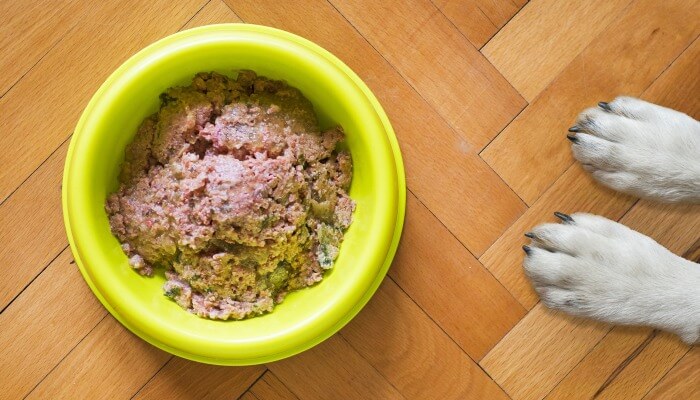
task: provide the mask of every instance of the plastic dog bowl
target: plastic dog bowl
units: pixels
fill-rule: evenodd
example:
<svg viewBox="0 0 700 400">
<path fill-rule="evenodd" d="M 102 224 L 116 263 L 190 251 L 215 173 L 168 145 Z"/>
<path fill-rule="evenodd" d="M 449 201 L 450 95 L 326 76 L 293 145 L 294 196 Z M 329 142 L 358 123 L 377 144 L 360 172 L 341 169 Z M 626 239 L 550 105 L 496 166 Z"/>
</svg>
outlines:
<svg viewBox="0 0 700 400">
<path fill-rule="evenodd" d="M 354 317 L 372 296 L 385 275 L 395 253 L 402 227 L 405 209 L 405 178 L 399 147 L 388 119 L 375 97 L 359 77 L 333 55 L 307 40 L 286 32 L 266 27 L 242 24 L 225 24 L 207 26 L 177 33 L 152 44 L 128 60 L 111 75 L 92 98 L 79 121 L 71 141 L 64 170 L 62 198 L 65 224 L 71 249 L 83 276 L 94 293 L 113 316 L 134 333 L 155 346 L 178 356 L 206 363 L 225 365 L 248 365 L 278 360 L 306 350 L 331 336 Z M 111 233 L 104 205 L 106 197 L 118 187 L 117 179 L 126 146 L 132 139 L 141 121 L 159 108 L 159 94 L 170 86 L 188 84 L 196 72 L 217 71 L 234 77 L 237 69 L 252 69 L 261 75 L 284 80 L 301 90 L 313 104 L 323 128 L 339 123 L 346 131 L 347 143 L 354 161 L 354 174 L 350 194 L 357 204 L 353 223 L 347 232 L 334 268 L 317 285 L 292 293 L 269 314 L 241 321 L 216 321 L 200 318 L 185 311 L 163 295 L 161 288 L 164 278 L 162 273 L 150 278 L 140 276 L 130 268 L 117 240 Z"/>
</svg>

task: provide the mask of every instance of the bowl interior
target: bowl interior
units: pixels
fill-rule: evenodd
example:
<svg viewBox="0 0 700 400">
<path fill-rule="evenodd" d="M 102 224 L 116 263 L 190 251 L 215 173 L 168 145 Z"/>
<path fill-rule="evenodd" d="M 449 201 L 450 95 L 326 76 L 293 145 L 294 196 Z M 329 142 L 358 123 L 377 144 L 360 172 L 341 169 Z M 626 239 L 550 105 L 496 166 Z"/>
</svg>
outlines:
<svg viewBox="0 0 700 400">
<path fill-rule="evenodd" d="M 378 278 L 390 248 L 397 220 L 399 192 L 396 166 L 385 122 L 367 90 L 347 68 L 323 50 L 287 33 L 238 25 L 226 25 L 201 28 L 177 34 L 148 47 L 128 61 L 113 74 L 94 97 L 80 121 L 71 144 L 65 179 L 67 221 L 82 271 L 96 293 L 111 312 L 133 331 L 154 344 L 190 358 L 245 363 L 251 360 L 265 361 L 276 355 L 292 354 L 345 323 L 347 315 Z M 125 147 L 132 139 L 140 122 L 158 109 L 160 93 L 170 86 L 188 84 L 196 72 L 215 71 L 234 76 L 237 69 L 251 69 L 270 78 L 281 79 L 300 89 L 313 104 L 323 128 L 338 123 L 346 130 L 346 142 L 354 161 L 354 173 L 350 194 L 357 204 L 354 221 L 347 233 L 335 266 L 320 284 L 291 294 L 270 314 L 242 321 L 215 321 L 199 318 L 184 311 L 162 294 L 161 286 L 164 280 L 162 272 L 151 278 L 141 277 L 130 268 L 117 240 L 111 233 L 104 207 L 106 196 L 115 190 Z"/>
</svg>

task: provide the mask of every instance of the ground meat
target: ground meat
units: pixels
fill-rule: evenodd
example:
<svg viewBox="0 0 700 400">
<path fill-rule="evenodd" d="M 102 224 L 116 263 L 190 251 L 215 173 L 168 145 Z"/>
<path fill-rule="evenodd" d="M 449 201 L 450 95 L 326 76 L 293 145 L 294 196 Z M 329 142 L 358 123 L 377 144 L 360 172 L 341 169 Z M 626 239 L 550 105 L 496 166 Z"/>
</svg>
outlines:
<svg viewBox="0 0 700 400">
<path fill-rule="evenodd" d="M 107 198 L 106 207 L 113 233 L 119 239 L 132 267 L 141 275 L 151 275 L 155 267 L 167 269 L 164 293 L 182 307 L 199 316 L 216 319 L 240 319 L 271 311 L 289 291 L 313 285 L 322 279 L 324 271 L 332 267 L 345 231 L 350 224 L 355 205 L 347 193 L 351 181 L 352 161 L 349 153 L 337 150 L 337 144 L 345 138 L 339 126 L 321 133 L 310 102 L 297 90 L 282 82 L 259 77 L 252 71 L 242 71 L 235 80 L 217 73 L 198 73 L 190 86 L 171 88 L 161 95 L 161 109 L 142 123 L 133 141 L 127 148 L 118 191 Z"/>
</svg>

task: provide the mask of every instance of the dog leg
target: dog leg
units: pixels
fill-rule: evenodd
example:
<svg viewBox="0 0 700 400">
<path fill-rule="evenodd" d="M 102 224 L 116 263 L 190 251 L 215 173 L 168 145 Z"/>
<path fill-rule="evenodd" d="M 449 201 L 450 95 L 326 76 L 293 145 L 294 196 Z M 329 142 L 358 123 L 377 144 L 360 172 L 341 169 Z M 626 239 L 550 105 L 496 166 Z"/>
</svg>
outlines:
<svg viewBox="0 0 700 400">
<path fill-rule="evenodd" d="M 600 103 L 599 107 L 587 109 L 580 114 L 568 137 L 572 142 L 573 155 L 594 178 L 608 187 L 640 197 L 670 202 L 700 202 L 700 122 L 685 114 L 631 97 L 619 97 L 609 103 Z"/>
<path fill-rule="evenodd" d="M 523 247 L 526 253 L 524 264 L 525 271 L 544 304 L 551 308 L 580 316 L 589 317 L 616 324 L 645 325 L 676 333 L 687 343 L 699 342 L 700 336 L 700 265 L 677 256 L 650 238 L 623 225 L 596 215 L 578 213 L 570 216 L 558 214 L 563 222 L 559 224 L 541 224 L 526 234 L 531 240 L 531 244 Z"/>
</svg>

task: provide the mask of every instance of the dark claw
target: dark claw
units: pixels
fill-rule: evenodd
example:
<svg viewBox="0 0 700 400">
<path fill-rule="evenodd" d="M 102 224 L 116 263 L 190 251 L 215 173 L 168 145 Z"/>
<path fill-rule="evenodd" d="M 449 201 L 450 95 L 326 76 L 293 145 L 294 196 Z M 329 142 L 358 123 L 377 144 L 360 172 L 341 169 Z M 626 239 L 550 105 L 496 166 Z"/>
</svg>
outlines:
<svg viewBox="0 0 700 400">
<path fill-rule="evenodd" d="M 600 108 L 606 111 L 610 112 L 612 111 L 611 108 L 607 102 L 599 102 L 598 105 Z"/>
<path fill-rule="evenodd" d="M 577 133 L 582 132 L 581 128 L 579 126 L 575 125 L 568 129 L 569 132 Z"/>
<path fill-rule="evenodd" d="M 571 134 L 566 135 L 567 139 L 574 143 L 576 143 L 580 140 L 579 139 L 576 135 Z"/>
<path fill-rule="evenodd" d="M 557 212 L 554 213 L 555 216 L 560 219 L 565 223 L 571 223 L 575 221 L 568 215 L 557 211 Z"/>
<path fill-rule="evenodd" d="M 528 232 L 523 235 L 525 236 L 532 239 L 536 238 L 536 235 L 532 232 Z"/>
<path fill-rule="evenodd" d="M 527 255 L 530 255 L 532 251 L 530 247 L 527 245 L 523 245 L 522 247 L 524 251 Z"/>
</svg>

